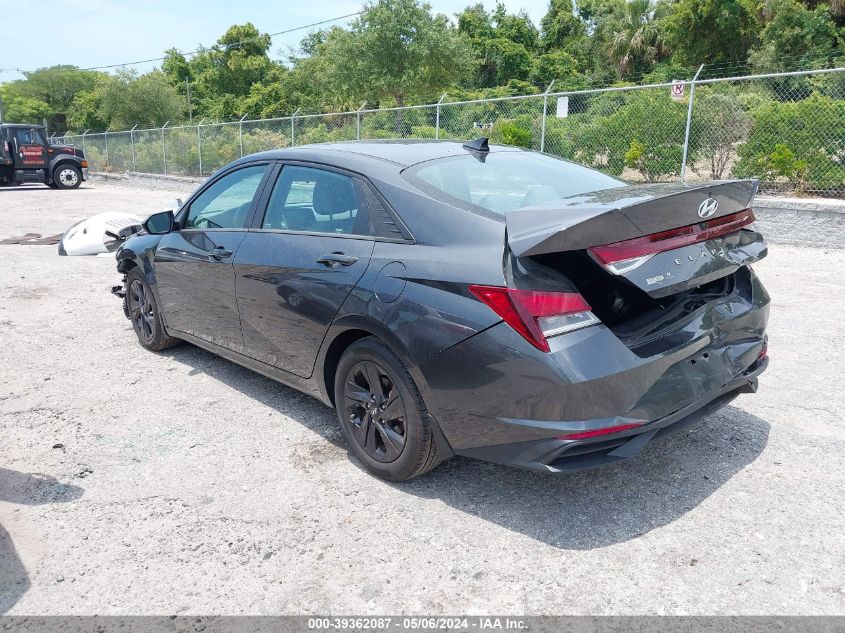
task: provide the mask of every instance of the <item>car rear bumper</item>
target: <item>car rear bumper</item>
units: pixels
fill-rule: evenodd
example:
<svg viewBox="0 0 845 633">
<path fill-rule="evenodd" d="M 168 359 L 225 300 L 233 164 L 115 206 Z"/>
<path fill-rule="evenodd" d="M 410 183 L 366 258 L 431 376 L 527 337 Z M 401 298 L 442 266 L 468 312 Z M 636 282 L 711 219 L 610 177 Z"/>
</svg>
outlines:
<svg viewBox="0 0 845 633">
<path fill-rule="evenodd" d="M 87 181 L 89 178 L 89 168 L 87 167 L 83 167 L 82 169 L 81 167 L 82 177 L 83 181 Z"/>
<path fill-rule="evenodd" d="M 554 438 L 458 450 L 457 454 L 492 462 L 527 469 L 552 473 L 567 473 L 594 468 L 636 457 L 649 442 L 691 427 L 728 404 L 741 393 L 753 393 L 757 390 L 758 377 L 768 366 L 768 358 L 761 358 L 750 368 L 718 390 L 662 418 L 641 425 L 635 428 L 586 440 L 569 440 Z"/>
<path fill-rule="evenodd" d="M 635 454 L 664 428 L 685 426 L 730 401 L 738 392 L 755 390 L 758 376 L 764 369 L 769 296 L 755 278 L 745 293 L 735 293 L 708 304 L 651 341 L 630 348 L 605 325 L 597 325 L 549 339 L 550 353 L 538 351 L 505 323 L 499 323 L 438 354 L 416 367 L 419 385 L 428 408 L 454 453 L 496 462 L 555 472 L 599 465 Z M 601 432 L 620 425 L 628 427 L 605 435 Z M 560 439 L 577 433 L 581 438 Z"/>
</svg>

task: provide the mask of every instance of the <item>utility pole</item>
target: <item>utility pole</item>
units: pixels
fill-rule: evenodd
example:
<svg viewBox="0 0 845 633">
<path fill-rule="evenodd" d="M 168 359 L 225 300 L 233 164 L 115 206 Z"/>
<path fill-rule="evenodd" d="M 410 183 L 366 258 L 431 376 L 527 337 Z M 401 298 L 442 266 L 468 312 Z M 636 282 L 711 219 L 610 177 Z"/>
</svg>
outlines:
<svg viewBox="0 0 845 633">
<path fill-rule="evenodd" d="M 4 120 L 4 109 L 2 97 L 2 94 L 0 94 L 0 122 L 1 124 Z"/>
<path fill-rule="evenodd" d="M 192 114 L 191 93 L 190 82 L 188 77 L 186 77 L 185 80 L 188 105 L 189 122 L 192 122 Z"/>
</svg>

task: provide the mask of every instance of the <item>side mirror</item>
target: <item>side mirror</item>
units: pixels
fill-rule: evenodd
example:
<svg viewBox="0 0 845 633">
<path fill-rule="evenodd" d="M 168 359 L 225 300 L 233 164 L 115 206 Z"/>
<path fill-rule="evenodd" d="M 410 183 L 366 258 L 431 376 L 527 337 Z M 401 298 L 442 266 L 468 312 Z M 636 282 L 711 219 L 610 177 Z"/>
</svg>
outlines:
<svg viewBox="0 0 845 633">
<path fill-rule="evenodd" d="M 174 214 L 172 210 L 169 210 L 150 215 L 142 225 L 148 234 L 166 234 L 171 232 L 174 227 Z"/>
</svg>

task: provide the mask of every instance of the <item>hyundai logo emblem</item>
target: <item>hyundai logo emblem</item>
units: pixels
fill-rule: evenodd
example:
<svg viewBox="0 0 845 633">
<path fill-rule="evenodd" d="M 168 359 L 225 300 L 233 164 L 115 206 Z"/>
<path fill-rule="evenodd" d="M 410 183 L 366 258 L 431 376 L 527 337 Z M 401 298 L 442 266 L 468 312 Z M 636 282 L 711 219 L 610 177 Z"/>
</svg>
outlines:
<svg viewBox="0 0 845 633">
<path fill-rule="evenodd" d="M 714 215 L 718 208 L 718 201 L 712 198 L 708 198 L 699 205 L 698 210 L 698 216 L 702 218 L 708 218 Z"/>
</svg>

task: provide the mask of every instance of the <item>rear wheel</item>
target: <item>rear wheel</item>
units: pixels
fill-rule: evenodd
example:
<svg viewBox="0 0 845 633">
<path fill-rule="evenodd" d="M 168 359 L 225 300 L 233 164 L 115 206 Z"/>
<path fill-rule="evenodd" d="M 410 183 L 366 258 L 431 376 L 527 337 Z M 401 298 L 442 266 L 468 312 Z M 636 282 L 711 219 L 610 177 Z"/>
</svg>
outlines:
<svg viewBox="0 0 845 633">
<path fill-rule="evenodd" d="M 384 343 L 373 337 L 367 337 L 352 344 L 341 357 L 335 377 L 335 401 L 339 420 L 350 449 L 368 471 L 382 478 L 393 481 L 408 480 L 431 470 L 440 463 L 425 404 L 411 376 L 399 358 Z"/>
<path fill-rule="evenodd" d="M 82 174 L 79 168 L 71 164 L 63 164 L 56 167 L 53 173 L 52 180 L 58 189 L 74 189 L 79 187 L 82 181 Z"/>
<path fill-rule="evenodd" d="M 136 334 L 142 346 L 152 351 L 159 351 L 170 348 L 179 343 L 179 339 L 167 336 L 162 325 L 161 317 L 152 291 L 141 273 L 137 268 L 133 268 L 126 277 L 126 299 L 129 316 Z"/>
</svg>

